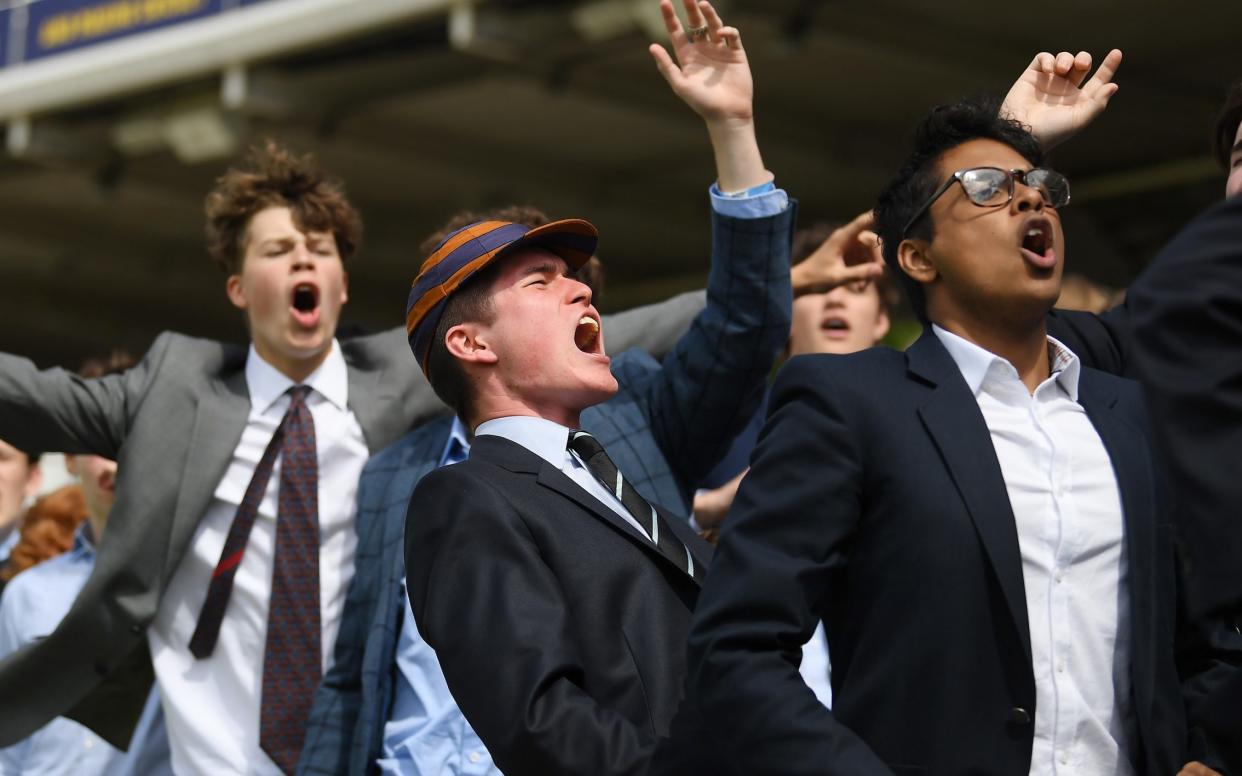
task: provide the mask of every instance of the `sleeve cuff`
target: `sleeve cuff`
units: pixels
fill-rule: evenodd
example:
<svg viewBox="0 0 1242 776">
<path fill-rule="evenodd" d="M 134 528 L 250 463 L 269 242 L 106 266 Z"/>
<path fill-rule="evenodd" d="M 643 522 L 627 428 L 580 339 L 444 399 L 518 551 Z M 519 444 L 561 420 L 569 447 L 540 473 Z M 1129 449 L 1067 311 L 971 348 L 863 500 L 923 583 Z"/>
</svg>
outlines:
<svg viewBox="0 0 1242 776">
<path fill-rule="evenodd" d="M 782 212 L 790 205 L 787 193 L 782 189 L 777 188 L 773 182 L 769 181 L 741 192 L 733 193 L 723 193 L 714 181 L 708 190 L 713 208 L 718 214 L 734 218 L 751 219 L 770 217 Z"/>
</svg>

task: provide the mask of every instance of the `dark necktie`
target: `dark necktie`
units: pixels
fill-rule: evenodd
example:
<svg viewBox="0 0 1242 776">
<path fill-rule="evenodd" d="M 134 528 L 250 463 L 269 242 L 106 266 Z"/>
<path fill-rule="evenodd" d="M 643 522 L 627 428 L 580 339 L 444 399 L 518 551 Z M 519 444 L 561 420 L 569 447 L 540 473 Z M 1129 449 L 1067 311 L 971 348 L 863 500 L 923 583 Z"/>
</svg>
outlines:
<svg viewBox="0 0 1242 776">
<path fill-rule="evenodd" d="M 291 401 L 287 411 L 262 456 L 231 525 L 190 644 L 190 652 L 200 659 L 212 654 L 238 568 L 277 456 L 281 457 L 276 538 L 263 669 L 259 745 L 284 772 L 292 774 L 296 768 L 315 691 L 320 680 L 322 667 L 319 589 L 319 547 L 316 440 L 313 420 L 305 401 L 309 386 L 291 387 Z"/>
<path fill-rule="evenodd" d="M 705 571 L 700 564 L 696 564 L 685 545 L 678 539 L 658 512 L 623 476 L 597 440 L 587 432 L 573 429 L 569 435 L 568 447 L 579 456 L 590 472 L 609 490 L 614 493 L 662 554 L 700 583 Z"/>
</svg>

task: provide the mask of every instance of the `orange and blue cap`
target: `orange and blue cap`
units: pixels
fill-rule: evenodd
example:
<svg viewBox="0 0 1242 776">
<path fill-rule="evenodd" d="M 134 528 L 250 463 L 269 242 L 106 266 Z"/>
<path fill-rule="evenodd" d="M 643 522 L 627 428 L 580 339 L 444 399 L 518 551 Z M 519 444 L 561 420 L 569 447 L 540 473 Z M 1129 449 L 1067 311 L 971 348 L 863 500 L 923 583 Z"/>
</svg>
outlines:
<svg viewBox="0 0 1242 776">
<path fill-rule="evenodd" d="M 580 219 L 565 219 L 531 228 L 519 223 L 504 221 L 483 221 L 470 224 L 448 235 L 424 262 L 414 280 L 407 300 L 406 327 L 408 342 L 425 375 L 429 372 L 428 358 L 433 337 L 449 298 L 474 275 L 500 258 L 521 248 L 541 247 L 564 259 L 572 270 L 578 270 L 595 253 L 599 233 L 591 223 Z"/>
</svg>

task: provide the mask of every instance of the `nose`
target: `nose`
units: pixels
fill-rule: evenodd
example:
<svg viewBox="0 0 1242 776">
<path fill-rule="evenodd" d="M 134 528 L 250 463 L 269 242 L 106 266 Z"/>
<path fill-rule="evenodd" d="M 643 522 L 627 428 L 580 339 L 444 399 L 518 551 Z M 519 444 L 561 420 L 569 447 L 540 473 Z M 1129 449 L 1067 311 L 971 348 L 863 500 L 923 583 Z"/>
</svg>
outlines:
<svg viewBox="0 0 1242 776">
<path fill-rule="evenodd" d="M 291 253 L 293 270 L 302 269 L 313 267 L 314 263 L 313 258 L 313 253 L 305 243 L 299 243 Z"/>
<path fill-rule="evenodd" d="M 569 277 L 565 277 L 568 287 L 568 300 L 569 304 L 581 304 L 585 306 L 590 306 L 592 299 L 592 293 L 590 287 L 578 280 Z"/>
<path fill-rule="evenodd" d="M 1012 203 L 1015 210 L 1020 213 L 1030 211 L 1041 212 L 1045 205 L 1043 197 L 1039 189 L 1015 180 L 1015 188 Z"/>
</svg>

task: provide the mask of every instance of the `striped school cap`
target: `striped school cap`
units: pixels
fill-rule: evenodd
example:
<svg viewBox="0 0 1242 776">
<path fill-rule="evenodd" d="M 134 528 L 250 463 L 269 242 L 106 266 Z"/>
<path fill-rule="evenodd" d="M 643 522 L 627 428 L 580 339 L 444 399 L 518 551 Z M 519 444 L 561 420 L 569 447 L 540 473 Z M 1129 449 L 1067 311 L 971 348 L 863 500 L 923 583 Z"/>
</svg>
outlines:
<svg viewBox="0 0 1242 776">
<path fill-rule="evenodd" d="M 414 280 L 407 300 L 406 325 L 408 342 L 424 373 L 428 375 L 430 346 L 448 300 L 470 278 L 498 259 L 521 248 L 541 247 L 564 259 L 572 270 L 578 270 L 595 253 L 599 231 L 590 223 L 579 218 L 551 222 L 534 228 L 510 221 L 485 221 L 473 223 L 449 234 L 424 262 Z"/>
</svg>

